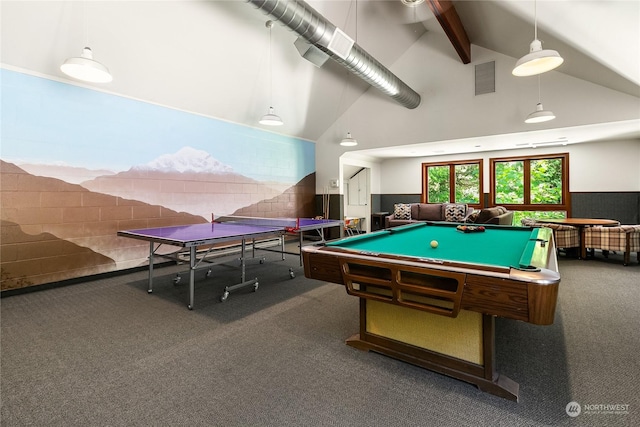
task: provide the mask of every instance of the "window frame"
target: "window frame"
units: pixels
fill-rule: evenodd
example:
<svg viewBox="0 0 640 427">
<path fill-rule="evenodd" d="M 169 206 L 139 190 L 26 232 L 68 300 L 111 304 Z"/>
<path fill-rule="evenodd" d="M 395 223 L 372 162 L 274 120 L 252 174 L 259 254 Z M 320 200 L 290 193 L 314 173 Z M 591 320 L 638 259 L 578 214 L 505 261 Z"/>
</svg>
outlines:
<svg viewBox="0 0 640 427">
<path fill-rule="evenodd" d="M 483 187 L 484 177 L 483 166 L 484 162 L 483 159 L 471 159 L 467 160 L 440 162 L 436 162 L 422 163 L 422 186 L 421 203 L 428 203 L 428 191 L 429 187 L 428 176 L 428 171 L 429 167 L 436 167 L 449 166 L 449 195 L 450 203 L 460 203 L 455 200 L 455 182 L 456 178 L 455 173 L 455 167 L 462 165 L 477 165 L 479 169 L 478 173 L 479 177 L 478 181 L 479 197 L 479 203 L 467 203 L 468 206 L 480 209 L 484 207 L 484 191 Z"/>
<path fill-rule="evenodd" d="M 522 161 L 524 162 L 523 173 L 524 204 L 498 204 L 510 210 L 521 211 L 566 211 L 567 217 L 571 217 L 571 201 L 569 185 L 569 153 L 557 153 L 555 154 L 549 154 L 529 156 L 514 156 L 489 159 L 490 169 L 490 183 L 489 206 L 499 206 L 496 202 L 496 184 L 495 179 L 496 175 L 495 170 L 497 163 Z M 532 204 L 530 191 L 531 181 L 530 177 L 531 171 L 531 161 L 542 160 L 546 159 L 560 159 L 562 162 L 562 198 L 560 204 Z"/>
</svg>

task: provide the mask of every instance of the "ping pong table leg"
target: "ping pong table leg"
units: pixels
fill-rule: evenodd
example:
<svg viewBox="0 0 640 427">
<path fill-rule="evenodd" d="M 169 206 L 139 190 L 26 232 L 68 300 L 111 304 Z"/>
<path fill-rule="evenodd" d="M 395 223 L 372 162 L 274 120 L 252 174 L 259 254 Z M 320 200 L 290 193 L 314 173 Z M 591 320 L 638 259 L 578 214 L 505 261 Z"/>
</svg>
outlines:
<svg viewBox="0 0 640 427">
<path fill-rule="evenodd" d="M 286 233 L 281 233 L 279 236 L 280 241 L 281 259 L 284 260 L 285 260 L 285 253 L 286 255 L 285 246 L 285 241 Z"/>
<path fill-rule="evenodd" d="M 299 235 L 299 265 L 302 266 L 302 256 L 303 238 L 303 233 L 300 229 L 300 231 L 298 231 Z"/>
<path fill-rule="evenodd" d="M 152 293 L 152 287 L 153 271 L 153 267 L 154 261 L 153 263 L 154 253 L 154 243 L 150 241 L 150 248 L 148 260 L 149 264 L 148 281 L 148 293 Z"/>
<path fill-rule="evenodd" d="M 196 252 L 196 247 L 191 245 L 190 250 L 190 260 L 189 294 L 189 300 L 188 309 L 191 310 L 194 308 L 194 286 L 195 274 Z"/>
<path fill-rule="evenodd" d="M 257 277 L 254 279 L 246 281 L 246 239 L 242 237 L 241 250 L 241 274 L 240 283 L 228 286 L 225 287 L 223 295 L 219 298 L 221 302 L 225 302 L 232 291 L 249 286 L 253 286 L 254 292 L 257 291 L 259 284 Z M 255 247 L 255 242 L 251 245 Z"/>
</svg>

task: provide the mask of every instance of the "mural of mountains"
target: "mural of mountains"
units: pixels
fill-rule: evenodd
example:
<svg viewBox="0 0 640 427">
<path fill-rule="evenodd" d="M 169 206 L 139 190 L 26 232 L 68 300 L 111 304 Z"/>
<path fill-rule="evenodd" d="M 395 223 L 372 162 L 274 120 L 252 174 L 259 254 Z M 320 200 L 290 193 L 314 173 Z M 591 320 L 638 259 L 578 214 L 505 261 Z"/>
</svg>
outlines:
<svg viewBox="0 0 640 427">
<path fill-rule="evenodd" d="M 135 166 L 131 169 L 138 170 L 150 170 L 170 172 L 178 172 L 182 173 L 186 172 L 205 173 L 233 173 L 232 167 L 224 164 L 214 158 L 207 152 L 189 147 L 184 147 L 174 154 L 165 154 L 144 165 Z"/>
<path fill-rule="evenodd" d="M 85 181 L 101 176 L 113 175 L 115 172 L 104 169 L 97 170 L 80 167 L 70 166 L 62 164 L 41 164 L 21 163 L 17 165 L 27 172 L 33 175 L 60 179 L 66 182 L 74 184 L 79 184 Z"/>
<path fill-rule="evenodd" d="M 145 165 L 137 165 L 124 172 L 95 178 L 81 183 L 82 186 L 92 191 L 124 198 L 138 200 L 149 204 L 160 205 L 179 212 L 184 212 L 210 219 L 213 213 L 217 216 L 230 214 L 241 208 L 282 194 L 292 184 L 280 183 L 263 183 L 237 173 L 230 167 L 215 159 L 206 152 L 188 147 L 184 147 L 175 154 L 161 156 Z"/>
<path fill-rule="evenodd" d="M 74 277 L 88 276 L 102 272 L 115 270 L 115 261 L 90 249 L 59 238 L 49 233 L 41 233 L 34 235 L 25 234 L 19 225 L 2 219 L 0 228 L 3 230 L 3 234 L 10 238 L 9 243 L 3 238 L 2 246 L 26 246 L 37 247 L 37 260 L 21 260 L 17 262 L 9 262 L 5 258 L 0 269 L 0 289 L 5 290 L 21 288 L 44 282 L 58 281 Z"/>
<path fill-rule="evenodd" d="M 0 161 L 0 181 L 2 185 L 2 202 L 0 234 L 0 266 L 1 270 L 0 289 L 5 290 L 48 283 L 144 265 L 147 261 L 149 246 L 146 242 L 117 237 L 116 232 L 120 230 L 207 222 L 201 217 L 169 210 L 164 207 L 92 192 L 79 185 L 68 183 L 58 179 L 32 175 L 11 163 Z"/>
<path fill-rule="evenodd" d="M 256 203 L 242 208 L 233 213 L 234 215 L 243 216 L 279 218 L 277 217 L 300 218 L 309 218 L 315 216 L 315 189 L 316 183 L 315 174 L 311 174 L 304 178 L 296 185 L 291 187 L 281 194 L 273 198 Z"/>
<path fill-rule="evenodd" d="M 33 175 L 11 163 L 0 160 L 0 180 L 2 184 L 1 237 L 0 244 L 1 290 L 32 286 L 146 265 L 149 248 L 148 242 L 118 237 L 116 233 L 121 230 L 199 223 L 210 221 L 210 212 L 206 217 L 168 208 L 165 203 L 155 204 L 89 190 L 83 186 L 66 182 L 60 179 Z M 130 188 L 153 188 L 173 185 L 172 191 L 160 193 L 167 197 L 180 197 L 180 189 L 209 187 L 216 184 L 202 178 L 233 177 L 234 181 L 224 181 L 220 183 L 228 193 L 221 192 L 214 195 L 196 191 L 190 192 L 215 210 L 219 198 L 234 196 L 229 191 L 233 189 L 244 190 L 260 187 L 254 180 L 233 173 L 163 172 L 135 169 L 123 173 L 97 179 L 115 185 L 120 184 Z M 265 198 L 255 203 L 248 203 L 229 213 L 265 217 L 305 217 L 314 216 L 315 174 L 310 175 L 271 198 Z M 237 193 L 234 204 L 242 204 L 243 194 Z M 167 245 L 160 253 L 176 250 Z"/>
</svg>

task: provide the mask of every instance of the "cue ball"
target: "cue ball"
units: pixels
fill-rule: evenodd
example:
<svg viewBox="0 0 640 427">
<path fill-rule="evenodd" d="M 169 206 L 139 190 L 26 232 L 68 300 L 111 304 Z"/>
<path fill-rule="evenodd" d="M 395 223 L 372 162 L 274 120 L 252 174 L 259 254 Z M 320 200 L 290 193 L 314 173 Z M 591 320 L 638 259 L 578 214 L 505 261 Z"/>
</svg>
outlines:
<svg viewBox="0 0 640 427">
<path fill-rule="evenodd" d="M 438 246 L 438 242 L 436 240 L 432 240 L 430 244 L 432 248 L 437 248 Z"/>
</svg>

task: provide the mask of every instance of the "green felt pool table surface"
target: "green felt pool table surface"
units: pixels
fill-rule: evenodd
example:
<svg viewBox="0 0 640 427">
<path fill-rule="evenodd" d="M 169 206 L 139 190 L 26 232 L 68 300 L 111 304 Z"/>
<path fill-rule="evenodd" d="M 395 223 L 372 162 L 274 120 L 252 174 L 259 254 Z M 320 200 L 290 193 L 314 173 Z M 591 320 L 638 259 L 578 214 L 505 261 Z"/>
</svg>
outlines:
<svg viewBox="0 0 640 427">
<path fill-rule="evenodd" d="M 468 263 L 507 268 L 511 267 L 524 268 L 532 265 L 532 259 L 540 228 L 489 226 L 482 232 L 465 233 L 456 229 L 455 223 L 415 223 L 327 243 L 327 246 L 337 247 L 349 250 L 376 253 Z M 439 243 L 434 249 L 430 244 L 434 240 Z"/>
</svg>

